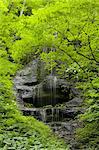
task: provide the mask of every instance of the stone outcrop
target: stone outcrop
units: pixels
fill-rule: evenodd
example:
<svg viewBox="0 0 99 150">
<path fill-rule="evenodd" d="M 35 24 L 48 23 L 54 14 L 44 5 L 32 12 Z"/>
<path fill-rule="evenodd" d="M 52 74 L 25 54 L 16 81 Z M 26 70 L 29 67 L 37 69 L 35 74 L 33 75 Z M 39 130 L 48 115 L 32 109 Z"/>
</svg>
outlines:
<svg viewBox="0 0 99 150">
<path fill-rule="evenodd" d="M 27 115 L 28 116 L 30 115 L 50 126 L 55 133 L 66 140 L 66 142 L 70 143 L 71 145 L 75 145 L 74 133 L 76 129 L 79 125 L 79 122 L 74 118 L 76 118 L 78 114 L 82 113 L 84 110 L 81 109 L 81 105 L 83 101 L 80 97 L 80 95 L 78 91 L 74 88 L 72 84 L 68 82 L 64 79 L 60 79 L 58 76 L 52 75 L 54 74 L 49 75 L 43 74 L 45 73 L 41 71 L 40 65 L 38 59 L 34 61 L 30 62 L 27 66 L 17 73 L 17 74 L 14 80 L 14 88 L 16 92 L 17 101 L 20 107 L 20 109 L 23 113 L 23 115 Z"/>
<path fill-rule="evenodd" d="M 78 93 L 77 94 L 76 89 L 73 88 L 72 85 L 63 79 L 58 78 L 58 76 L 51 75 L 47 76 L 44 76 L 42 81 L 40 82 L 39 83 L 38 72 L 38 64 L 37 66 L 38 61 L 34 61 L 29 64 L 22 70 L 18 72 L 14 80 L 15 85 L 15 89 L 17 94 L 18 99 L 24 103 L 24 102 L 33 104 L 36 107 L 41 107 L 46 105 L 50 105 L 50 104 L 54 106 L 55 105 L 58 103 L 60 103 L 68 101 L 74 97 L 76 92 L 76 96 Z"/>
</svg>

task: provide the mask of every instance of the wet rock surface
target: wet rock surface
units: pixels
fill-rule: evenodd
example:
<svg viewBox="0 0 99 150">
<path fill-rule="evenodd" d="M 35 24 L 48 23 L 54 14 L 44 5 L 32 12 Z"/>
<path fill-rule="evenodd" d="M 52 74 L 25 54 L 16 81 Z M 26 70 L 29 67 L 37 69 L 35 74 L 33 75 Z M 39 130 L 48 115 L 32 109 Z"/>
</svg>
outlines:
<svg viewBox="0 0 99 150">
<path fill-rule="evenodd" d="M 65 139 L 65 141 L 69 143 L 71 147 L 72 150 L 76 149 L 74 148 L 76 144 L 75 137 L 75 131 L 80 125 L 76 118 L 78 114 L 83 113 L 84 110 L 81 109 L 81 105 L 83 101 L 80 97 L 78 92 L 70 83 L 63 79 L 61 79 L 57 76 L 53 75 L 52 74 L 48 76 L 44 75 L 41 71 L 41 77 L 42 75 L 44 76 L 40 78 L 40 70 L 39 73 L 39 77 L 38 74 L 38 69 L 39 71 L 38 64 L 38 60 L 34 61 L 30 62 L 25 68 L 18 72 L 15 78 L 14 79 L 14 88 L 16 92 L 17 101 L 21 111 L 23 112 L 23 115 L 29 116 L 29 115 L 33 116 L 37 119 L 44 122 L 46 124 L 51 127 L 54 132 L 60 137 Z M 40 79 L 42 78 L 42 80 L 38 80 Z"/>
</svg>

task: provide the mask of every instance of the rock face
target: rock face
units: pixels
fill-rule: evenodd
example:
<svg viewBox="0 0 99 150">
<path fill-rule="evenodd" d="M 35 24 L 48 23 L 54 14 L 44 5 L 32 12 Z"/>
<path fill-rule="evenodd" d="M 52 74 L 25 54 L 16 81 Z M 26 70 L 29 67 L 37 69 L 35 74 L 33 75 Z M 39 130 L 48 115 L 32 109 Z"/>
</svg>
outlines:
<svg viewBox="0 0 99 150">
<path fill-rule="evenodd" d="M 55 108 L 25 108 L 20 110 L 22 110 L 24 115 L 29 116 L 27 115 L 35 116 L 35 118 L 46 123 L 50 123 L 51 121 L 51 123 L 56 122 L 64 122 L 75 118 L 76 115 L 77 117 L 77 114 L 81 112 L 82 111 L 80 111 L 76 108 L 72 109 L 72 111 L 69 107 L 68 109 L 64 108 L 57 108 L 53 107 Z"/>
<path fill-rule="evenodd" d="M 42 77 L 45 78 L 40 82 L 39 83 L 38 70 L 38 61 L 33 61 L 23 69 L 24 70 L 19 71 L 14 80 L 15 86 L 15 90 L 16 90 L 18 95 L 17 96 L 19 100 L 24 102 L 33 104 L 36 107 L 40 107 L 48 105 L 53 105 L 53 106 L 57 104 L 58 103 L 66 102 L 67 101 L 71 98 L 70 95 L 72 95 L 72 98 L 74 94 L 73 89 L 70 84 L 63 79 L 59 79 L 57 76 L 51 75 L 44 77 L 46 76 Z"/>
<path fill-rule="evenodd" d="M 46 83 L 45 83 L 46 81 L 45 80 L 43 81 L 39 84 L 35 85 L 37 82 L 38 81 L 33 82 L 33 80 L 31 84 L 30 80 L 29 82 L 27 81 L 26 83 L 26 79 L 25 77 L 25 81 L 22 79 L 16 77 L 15 81 L 16 86 L 15 87 L 16 90 L 19 95 L 18 97 L 24 102 L 33 104 L 36 107 L 40 107 L 48 105 L 50 105 L 50 104 L 54 106 L 55 104 L 66 101 L 67 100 L 69 99 L 65 99 L 69 96 L 67 95 L 63 95 L 60 90 L 60 88 L 57 84 L 57 88 L 55 84 L 54 85 L 52 80 L 49 85 L 49 83 Z M 18 79 L 19 83 L 17 82 L 16 82 Z M 48 88 L 47 85 L 47 84 L 48 84 Z M 32 86 L 30 85 L 32 84 Z"/>
<path fill-rule="evenodd" d="M 75 119 L 77 115 L 83 112 L 80 107 L 82 100 L 79 95 L 78 91 L 69 83 L 65 80 L 61 79 L 57 76 L 53 75 L 48 75 L 44 74 L 44 68 L 43 64 L 41 64 L 41 68 L 38 60 L 33 60 L 35 61 L 30 62 L 24 69 L 18 72 L 14 80 L 14 88 L 16 92 L 16 94 L 17 100 L 21 110 L 23 113 L 23 115 L 30 115 L 50 126 L 56 134 L 63 138 L 72 145 L 74 142 L 75 144 L 74 135 L 75 130 L 79 125 L 79 124 Z"/>
</svg>

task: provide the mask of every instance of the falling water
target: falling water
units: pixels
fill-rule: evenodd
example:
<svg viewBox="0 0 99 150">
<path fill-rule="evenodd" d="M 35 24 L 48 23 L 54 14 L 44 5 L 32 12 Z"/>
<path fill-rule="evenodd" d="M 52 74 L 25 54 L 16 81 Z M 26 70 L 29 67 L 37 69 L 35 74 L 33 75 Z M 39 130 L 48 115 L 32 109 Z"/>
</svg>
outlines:
<svg viewBox="0 0 99 150">
<path fill-rule="evenodd" d="M 41 94 L 43 93 L 41 93 L 42 91 L 41 92 L 42 88 L 41 85 L 37 87 L 37 96 L 39 99 L 40 105 L 42 106 Z"/>
<path fill-rule="evenodd" d="M 54 108 L 52 108 L 52 121 L 53 123 L 54 115 Z"/>
<path fill-rule="evenodd" d="M 53 102 L 53 86 L 52 75 L 51 75 L 49 79 L 50 81 L 50 93 L 51 101 L 51 105 Z"/>
<path fill-rule="evenodd" d="M 54 76 L 53 81 L 53 95 L 54 103 L 56 103 L 56 90 L 57 82 L 57 78 L 58 77 Z"/>
<path fill-rule="evenodd" d="M 56 91 L 57 81 L 57 77 L 52 75 L 50 75 L 49 78 L 50 88 L 50 92 L 49 90 L 51 99 L 51 104 L 56 103 Z M 53 101 L 54 101 L 54 102 L 53 103 Z"/>
<path fill-rule="evenodd" d="M 57 79 L 57 77 L 55 75 L 53 80 L 54 82 L 53 86 L 54 88 L 55 89 L 56 89 Z"/>
<path fill-rule="evenodd" d="M 34 85 L 33 87 L 33 103 L 35 101 L 36 91 L 36 87 Z"/>
<path fill-rule="evenodd" d="M 42 121 L 45 122 L 46 122 L 46 109 L 41 109 L 40 113 L 41 111 Z"/>
</svg>

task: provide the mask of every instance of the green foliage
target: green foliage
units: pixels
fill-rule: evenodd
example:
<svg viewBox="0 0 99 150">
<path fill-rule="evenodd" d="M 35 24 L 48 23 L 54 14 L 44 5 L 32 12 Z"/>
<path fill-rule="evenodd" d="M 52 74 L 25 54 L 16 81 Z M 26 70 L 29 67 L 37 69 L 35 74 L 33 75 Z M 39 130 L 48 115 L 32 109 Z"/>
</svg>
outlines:
<svg viewBox="0 0 99 150">
<path fill-rule="evenodd" d="M 25 63 L 24 64 L 32 59 L 34 54 L 36 50 L 35 48 L 33 49 L 34 44 L 38 43 L 37 38 L 35 38 L 35 36 L 36 30 L 34 33 L 32 28 L 29 29 L 29 22 L 27 26 L 26 25 L 29 19 L 28 16 L 32 15 L 32 11 L 29 10 L 32 9 L 38 10 L 37 9 L 45 6 L 47 2 L 46 0 L 45 2 L 41 0 L 37 1 L 27 1 L 26 6 L 24 6 L 24 12 L 21 17 L 19 11 L 22 11 L 23 7 L 23 2 L 22 0 L 16 1 L 18 0 L 12 1 L 6 1 L 0 0 L 0 149 L 4 150 L 11 149 L 20 150 L 20 149 L 24 150 L 27 149 L 31 150 L 42 149 L 42 150 L 46 149 L 50 150 L 54 148 L 55 149 L 68 149 L 66 145 L 59 139 L 53 135 L 51 130 L 46 126 L 32 117 L 26 117 L 22 115 L 17 106 L 13 90 L 13 83 L 12 81 L 15 74 L 17 70 L 21 68 L 23 63 Z M 33 55 L 29 57 L 28 60 L 26 59 L 28 54 L 29 54 Z M 26 18 L 25 16 L 27 16 L 27 20 Z"/>
<path fill-rule="evenodd" d="M 97 148 L 98 134 L 98 126 L 99 122 L 98 117 L 99 113 L 98 112 L 99 95 L 98 93 L 99 79 L 98 75 L 99 69 L 98 67 L 99 61 L 98 44 L 99 40 L 98 41 L 99 34 L 98 30 L 99 18 L 99 2 L 96 0 L 42 0 L 7 0 L 0 0 L 0 101 L 0 108 L 2 112 L 0 115 L 0 123 L 2 123 L 2 126 L 0 126 L 0 131 L 5 135 L 0 137 L 1 139 L 1 146 L 7 149 L 12 147 L 13 150 L 12 145 L 15 145 L 14 148 L 24 149 L 24 144 L 27 149 L 40 149 L 44 148 L 51 149 L 61 148 L 60 142 L 56 143 L 56 139 L 48 135 L 51 133 L 47 127 L 33 119 L 32 120 L 28 118 L 22 116 L 19 112 L 17 108 L 13 94 L 12 85 L 12 78 L 18 69 L 23 65 L 27 63 L 31 60 L 39 56 L 44 61 L 46 65 L 46 69 L 50 72 L 54 69 L 61 77 L 66 78 L 72 82 L 76 82 L 77 87 L 82 90 L 82 96 L 84 97 L 85 101 L 84 105 L 86 109 L 85 113 L 80 117 L 83 121 L 84 127 L 77 132 L 77 136 L 79 141 L 87 146 L 87 141 L 91 149 L 92 146 L 92 149 Z M 35 131 L 28 138 L 24 137 L 24 133 L 31 131 Z M 6 129 L 10 126 L 13 132 Z M 29 131 L 23 131 L 23 125 L 25 127 L 24 129 Z M 44 139 L 49 139 L 46 143 Z M 28 121 L 28 126 L 25 126 L 25 122 L 27 124 Z M 36 133 L 37 137 L 32 136 Z M 16 127 L 12 126 L 16 124 Z M 15 141 L 14 137 L 17 139 Z M 30 142 L 36 140 L 32 143 Z M 91 130 L 94 128 L 94 131 Z M 8 137 L 5 136 L 7 134 Z M 19 143 L 23 142 L 23 144 Z"/>
<path fill-rule="evenodd" d="M 59 148 L 67 149 L 63 142 L 58 139 L 55 137 L 53 135 L 49 128 L 42 123 L 38 121 L 32 117 L 28 117 L 22 116 L 17 107 L 16 103 L 12 89 L 13 84 L 12 83 L 12 78 L 9 76 L 13 76 L 15 72 L 15 69 L 17 65 L 13 64 L 14 65 L 7 65 L 11 62 L 9 62 L 5 60 L 7 63 L 8 64 L 2 63 L 0 63 L 0 67 L 1 67 L 3 72 L 0 75 L 0 148 L 4 150 L 9 149 L 35 149 L 51 149 L 53 146 L 55 149 L 61 147 Z M 5 73 L 3 70 L 3 66 L 5 70 L 7 66 L 8 70 L 8 72 L 6 69 Z M 10 68 L 11 66 L 11 70 Z"/>
</svg>

